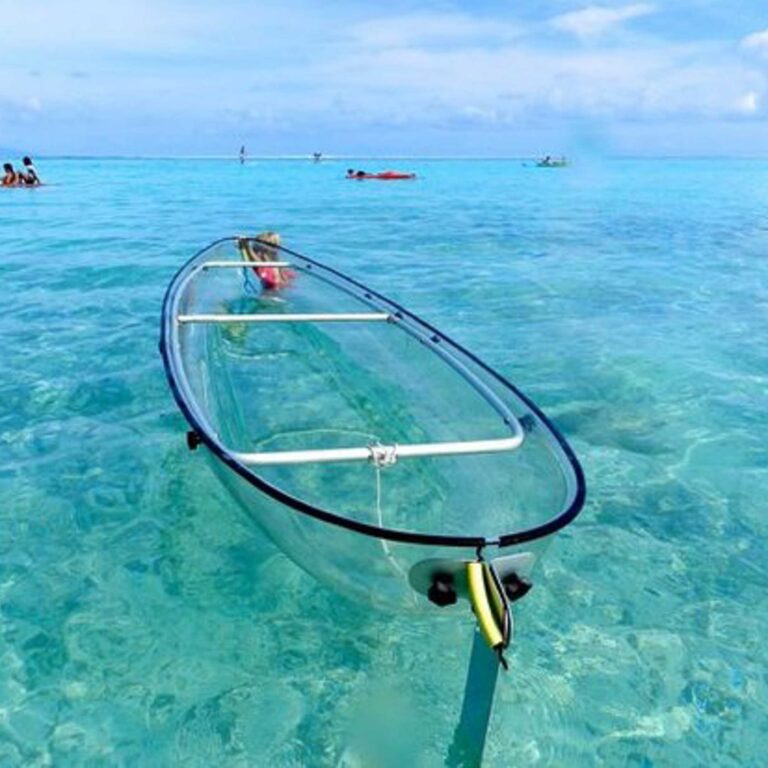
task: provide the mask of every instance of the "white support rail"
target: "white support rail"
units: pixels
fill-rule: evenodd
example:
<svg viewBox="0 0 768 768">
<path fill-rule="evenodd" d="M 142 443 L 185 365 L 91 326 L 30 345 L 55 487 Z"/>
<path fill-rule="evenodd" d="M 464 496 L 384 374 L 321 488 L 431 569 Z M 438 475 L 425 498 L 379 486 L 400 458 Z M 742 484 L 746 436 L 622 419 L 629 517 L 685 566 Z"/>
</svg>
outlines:
<svg viewBox="0 0 768 768">
<path fill-rule="evenodd" d="M 506 452 L 517 449 L 523 443 L 524 435 L 520 433 L 508 438 L 472 441 L 448 442 L 397 445 L 373 445 L 349 448 L 264 452 L 249 453 L 237 452 L 232 454 L 235 459 L 244 464 L 254 466 L 363 461 L 369 461 L 373 463 L 390 464 L 401 458 L 409 458 Z"/>
<path fill-rule="evenodd" d="M 383 322 L 391 320 L 391 315 L 387 313 L 321 313 L 285 314 L 265 313 L 263 314 L 200 314 L 178 315 L 177 319 L 179 323 L 255 323 L 288 322 Z"/>
<path fill-rule="evenodd" d="M 211 261 L 200 263 L 200 269 L 217 268 L 244 268 L 267 267 L 279 267 L 284 268 L 294 266 L 291 262 L 279 261 L 240 261 L 228 260 L 226 261 Z"/>
</svg>

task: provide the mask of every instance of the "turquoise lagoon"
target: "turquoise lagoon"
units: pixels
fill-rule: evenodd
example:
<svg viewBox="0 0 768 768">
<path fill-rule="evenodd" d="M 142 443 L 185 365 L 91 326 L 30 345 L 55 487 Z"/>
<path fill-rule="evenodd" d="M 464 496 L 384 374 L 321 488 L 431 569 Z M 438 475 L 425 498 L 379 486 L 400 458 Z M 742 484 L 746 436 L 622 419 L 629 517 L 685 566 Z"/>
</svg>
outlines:
<svg viewBox="0 0 768 768">
<path fill-rule="evenodd" d="M 54 187 L 0 191 L 0 272 L 4 296 L 0 330 L 0 766 L 440 766 L 458 716 L 473 622 L 411 619 L 370 610 L 322 588 L 273 547 L 184 444 L 185 425 L 168 391 L 157 349 L 160 304 L 171 274 L 196 250 L 221 235 L 277 229 L 288 245 L 357 276 L 435 323 L 505 373 L 544 408 L 572 443 L 586 470 L 590 497 L 582 516 L 552 544 L 532 592 L 516 609 L 518 634 L 498 692 L 486 754 L 488 766 L 761 766 L 768 750 L 768 162 L 740 160 L 583 160 L 564 170 L 537 169 L 518 161 L 412 161 L 416 183 L 357 183 L 342 179 L 348 164 L 377 170 L 398 163 L 254 161 L 243 167 L 224 160 L 51 160 L 38 165 Z"/>
</svg>

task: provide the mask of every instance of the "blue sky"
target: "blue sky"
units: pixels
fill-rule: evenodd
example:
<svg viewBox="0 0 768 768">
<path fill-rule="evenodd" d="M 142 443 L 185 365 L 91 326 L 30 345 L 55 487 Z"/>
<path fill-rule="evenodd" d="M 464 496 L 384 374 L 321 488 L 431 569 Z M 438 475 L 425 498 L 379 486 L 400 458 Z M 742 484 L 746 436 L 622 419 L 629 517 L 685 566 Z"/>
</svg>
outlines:
<svg viewBox="0 0 768 768">
<path fill-rule="evenodd" d="M 0 0 L 5 30 L 0 62 L 0 146 L 42 154 L 231 154 L 244 142 L 253 154 L 301 154 L 319 150 L 335 154 L 511 155 L 595 151 L 638 154 L 768 154 L 768 5 L 762 0 L 669 0 L 589 4 L 572 0 L 443 2 L 378 2 L 201 0 Z"/>
</svg>

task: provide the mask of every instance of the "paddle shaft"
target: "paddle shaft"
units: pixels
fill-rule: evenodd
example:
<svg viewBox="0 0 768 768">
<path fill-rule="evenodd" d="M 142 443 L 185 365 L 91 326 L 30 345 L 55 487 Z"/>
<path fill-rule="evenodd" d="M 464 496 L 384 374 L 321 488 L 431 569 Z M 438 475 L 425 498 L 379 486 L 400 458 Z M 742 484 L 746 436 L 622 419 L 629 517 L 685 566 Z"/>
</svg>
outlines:
<svg viewBox="0 0 768 768">
<path fill-rule="evenodd" d="M 479 768 L 481 764 L 499 669 L 499 659 L 495 652 L 488 646 L 480 630 L 475 628 L 470 661 L 460 719 L 455 731 L 453 742 L 448 753 L 446 764 L 449 768 Z"/>
</svg>

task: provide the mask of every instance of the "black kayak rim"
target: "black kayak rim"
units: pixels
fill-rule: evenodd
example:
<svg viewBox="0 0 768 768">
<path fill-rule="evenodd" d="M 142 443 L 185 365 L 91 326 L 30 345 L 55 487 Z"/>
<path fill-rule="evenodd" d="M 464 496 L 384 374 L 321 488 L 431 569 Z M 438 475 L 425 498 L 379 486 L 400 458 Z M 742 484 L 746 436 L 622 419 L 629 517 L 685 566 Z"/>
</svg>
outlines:
<svg viewBox="0 0 768 768">
<path fill-rule="evenodd" d="M 195 403 L 188 401 L 178 383 L 179 372 L 171 348 L 171 337 L 175 323 L 171 311 L 177 291 L 187 273 L 194 269 L 198 260 L 214 248 L 228 242 L 236 243 L 237 237 L 225 237 L 214 241 L 196 253 L 177 270 L 166 291 L 163 302 L 161 318 L 160 352 L 168 382 L 175 400 L 191 429 L 218 460 L 259 491 L 297 512 L 365 536 L 396 542 L 433 546 L 482 549 L 487 546 L 505 547 L 535 541 L 550 536 L 570 524 L 580 514 L 586 499 L 586 484 L 583 470 L 570 445 L 540 409 L 511 382 L 453 339 L 399 304 L 341 272 L 284 246 L 269 244 L 271 248 L 297 258 L 345 283 L 348 291 L 369 301 L 375 299 L 407 318 L 433 340 L 438 339 L 468 358 L 516 396 L 535 414 L 556 441 L 570 464 L 576 485 L 574 497 L 568 507 L 555 517 L 537 526 L 493 537 L 430 534 L 376 526 L 350 519 L 313 505 L 274 486 L 235 458 L 206 428 Z"/>
</svg>

